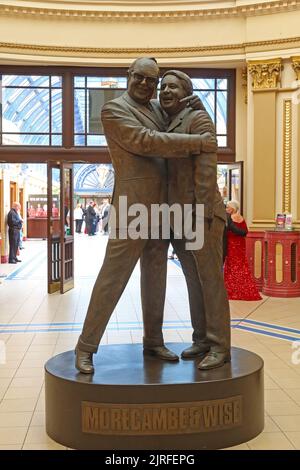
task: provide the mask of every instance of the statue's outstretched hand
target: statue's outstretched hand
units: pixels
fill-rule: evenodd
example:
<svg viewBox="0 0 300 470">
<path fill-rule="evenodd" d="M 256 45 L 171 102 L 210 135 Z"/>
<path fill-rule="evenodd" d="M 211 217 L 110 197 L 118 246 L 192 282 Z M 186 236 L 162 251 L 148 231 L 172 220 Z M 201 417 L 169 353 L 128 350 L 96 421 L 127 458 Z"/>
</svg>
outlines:
<svg viewBox="0 0 300 470">
<path fill-rule="evenodd" d="M 194 95 L 194 94 L 181 99 L 180 102 L 187 102 L 187 106 L 190 106 L 192 109 L 197 110 L 202 110 L 206 111 L 206 110 L 201 100 L 198 95 Z"/>
</svg>

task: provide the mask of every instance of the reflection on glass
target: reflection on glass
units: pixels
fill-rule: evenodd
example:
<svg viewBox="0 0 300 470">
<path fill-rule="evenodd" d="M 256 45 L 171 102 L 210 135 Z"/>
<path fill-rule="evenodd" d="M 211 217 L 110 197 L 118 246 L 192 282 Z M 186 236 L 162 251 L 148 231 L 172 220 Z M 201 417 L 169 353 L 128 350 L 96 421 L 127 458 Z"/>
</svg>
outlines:
<svg viewBox="0 0 300 470">
<path fill-rule="evenodd" d="M 101 121 L 101 110 L 103 106 L 106 102 L 110 101 L 118 97 L 123 94 L 123 90 L 118 90 L 110 89 L 106 90 L 103 89 L 99 90 L 88 90 L 88 98 L 88 134 L 103 134 L 104 132 Z"/>
</svg>

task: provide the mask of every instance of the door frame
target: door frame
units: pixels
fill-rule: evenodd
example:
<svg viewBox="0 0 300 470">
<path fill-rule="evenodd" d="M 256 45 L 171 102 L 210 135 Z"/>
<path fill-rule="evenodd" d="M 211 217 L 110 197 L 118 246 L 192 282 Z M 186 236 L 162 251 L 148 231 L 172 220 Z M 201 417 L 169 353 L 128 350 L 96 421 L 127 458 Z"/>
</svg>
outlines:
<svg viewBox="0 0 300 470">
<path fill-rule="evenodd" d="M 47 259 L 48 265 L 48 293 L 53 293 L 59 291 L 63 294 L 74 287 L 74 234 L 73 211 L 73 164 L 64 162 L 48 162 L 47 167 L 47 248 L 48 257 Z M 53 202 L 52 183 L 52 173 L 53 169 L 59 169 L 59 204 L 60 208 L 59 215 L 59 234 L 54 235 L 54 228 L 55 218 L 52 211 Z M 70 170 L 69 187 L 69 196 L 68 194 L 69 203 L 67 207 L 65 190 L 66 186 L 65 174 L 65 170 Z M 65 209 L 68 208 L 69 218 L 69 227 L 67 227 L 66 220 L 67 214 Z"/>
</svg>

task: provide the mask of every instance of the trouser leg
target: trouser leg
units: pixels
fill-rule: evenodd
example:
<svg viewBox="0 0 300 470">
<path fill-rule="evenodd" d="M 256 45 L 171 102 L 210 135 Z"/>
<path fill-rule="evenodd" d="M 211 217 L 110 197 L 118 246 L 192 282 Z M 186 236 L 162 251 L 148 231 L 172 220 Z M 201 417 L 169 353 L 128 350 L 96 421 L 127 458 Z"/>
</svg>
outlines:
<svg viewBox="0 0 300 470">
<path fill-rule="evenodd" d="M 214 217 L 210 228 L 205 220 L 204 245 L 201 250 L 191 251 L 196 261 L 199 276 L 202 284 L 206 323 L 207 338 L 212 350 L 217 351 L 226 351 L 230 349 L 230 312 L 227 294 L 224 284 L 222 265 L 222 237 L 224 229 L 224 222 L 219 217 Z"/>
<path fill-rule="evenodd" d="M 81 350 L 96 353 L 97 349 L 111 315 L 126 286 L 128 281 L 135 266 L 147 241 L 139 239 L 135 240 L 129 239 L 110 239 L 108 242 L 105 256 L 103 264 L 96 281 L 93 289 L 86 317 L 83 327 L 82 333 L 78 341 L 78 345 Z"/>
<path fill-rule="evenodd" d="M 167 261 L 167 256 L 169 240 L 151 240 L 150 238 L 145 246 L 141 258 L 141 293 L 143 317 L 144 331 L 143 343 L 145 347 L 151 347 L 160 346 L 164 344 L 162 328 L 166 289 Z"/>
<path fill-rule="evenodd" d="M 187 285 L 189 300 L 190 311 L 192 327 L 193 327 L 192 341 L 198 344 L 202 344 L 207 345 L 206 330 L 206 323 L 204 303 L 202 288 L 198 273 L 195 259 L 191 251 L 186 250 L 185 245 L 185 241 L 181 239 L 172 239 L 171 243 L 180 261 Z"/>
<path fill-rule="evenodd" d="M 19 244 L 19 231 L 13 229 L 9 229 L 9 262 L 12 262 L 16 260 L 17 258 L 16 253 L 17 255 L 17 251 Z"/>
<path fill-rule="evenodd" d="M 15 260 L 14 243 L 13 234 L 13 230 L 9 229 L 9 262 L 11 262 Z"/>
</svg>

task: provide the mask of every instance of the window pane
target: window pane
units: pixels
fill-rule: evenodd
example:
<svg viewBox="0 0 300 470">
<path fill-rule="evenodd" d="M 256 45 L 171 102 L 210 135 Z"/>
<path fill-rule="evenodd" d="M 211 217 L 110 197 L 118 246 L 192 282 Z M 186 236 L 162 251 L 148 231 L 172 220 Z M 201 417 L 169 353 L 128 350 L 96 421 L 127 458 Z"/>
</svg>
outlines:
<svg viewBox="0 0 300 470">
<path fill-rule="evenodd" d="M 217 88 L 220 89 L 227 89 L 228 87 L 228 80 L 226 79 L 217 79 Z"/>
<path fill-rule="evenodd" d="M 216 124 L 217 134 L 226 134 L 227 132 L 227 92 L 217 92 L 217 120 Z"/>
<path fill-rule="evenodd" d="M 88 90 L 89 95 L 88 108 L 88 133 L 93 134 L 101 134 L 105 131 L 103 131 L 100 115 L 101 117 L 101 110 L 104 104 L 109 101 L 121 95 L 124 91 L 111 89 L 105 90 Z"/>
<path fill-rule="evenodd" d="M 76 146 L 83 146 L 87 145 L 85 143 L 85 135 L 75 135 L 75 139 L 74 144 Z"/>
<path fill-rule="evenodd" d="M 54 87 L 62 87 L 62 77 L 56 76 L 52 76 L 51 79 L 51 86 Z"/>
<path fill-rule="evenodd" d="M 200 98 L 202 101 L 202 102 L 214 123 L 215 115 L 215 96 L 214 92 L 204 91 L 200 91 L 202 92 L 195 92 Z"/>
<path fill-rule="evenodd" d="M 90 88 L 121 88 L 126 89 L 127 85 L 127 78 L 125 77 L 87 77 L 87 87 Z"/>
<path fill-rule="evenodd" d="M 41 86 L 45 87 L 49 87 L 49 76 L 38 76 L 30 75 L 32 76 L 12 75 L 3 75 L 3 86 L 17 86 L 34 87 Z"/>
<path fill-rule="evenodd" d="M 74 85 L 75 89 L 77 87 L 85 87 L 85 77 L 83 76 L 77 76 L 79 77 L 74 77 Z"/>
<path fill-rule="evenodd" d="M 226 147 L 227 145 L 227 136 L 217 136 L 218 146 L 221 147 Z"/>
<path fill-rule="evenodd" d="M 52 96 L 51 111 L 51 119 L 52 133 L 61 133 L 62 131 L 62 91 L 61 89 L 51 90 Z"/>
<path fill-rule="evenodd" d="M 29 134 L 31 135 L 21 134 L 23 135 L 17 134 L 4 134 L 6 133 L 2 134 L 2 144 L 5 145 L 23 145 L 44 146 L 48 146 L 49 144 L 49 135 Z"/>
<path fill-rule="evenodd" d="M 104 135 L 88 135 L 87 138 L 87 146 L 106 146 L 107 144 L 106 139 Z"/>
<path fill-rule="evenodd" d="M 37 89 L 7 89 L 3 89 L 3 124 L 2 128 L 4 132 L 37 132 L 49 132 L 49 89 L 45 89 L 41 90 Z"/>
<path fill-rule="evenodd" d="M 75 133 L 84 133 L 85 131 L 85 90 L 76 90 L 75 88 L 75 92 L 74 113 L 74 121 Z"/>
<path fill-rule="evenodd" d="M 194 90 L 209 89 L 214 89 L 215 87 L 215 79 L 205 79 L 201 78 L 197 79 L 198 78 L 192 78 L 192 81 Z"/>
<path fill-rule="evenodd" d="M 62 146 L 62 135 L 51 135 L 51 145 L 56 146 Z"/>
</svg>

